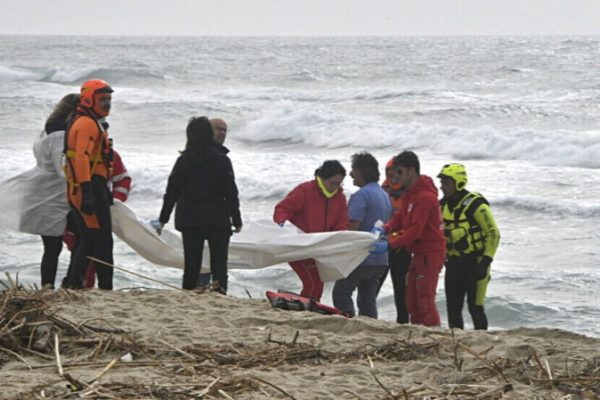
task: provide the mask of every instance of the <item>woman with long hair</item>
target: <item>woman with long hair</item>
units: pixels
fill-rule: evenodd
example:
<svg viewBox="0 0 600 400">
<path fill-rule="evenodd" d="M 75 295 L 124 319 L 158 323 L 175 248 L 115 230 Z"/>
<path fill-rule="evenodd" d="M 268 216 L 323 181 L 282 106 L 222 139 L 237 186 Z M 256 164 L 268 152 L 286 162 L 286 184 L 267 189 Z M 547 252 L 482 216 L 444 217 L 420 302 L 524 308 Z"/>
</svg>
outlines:
<svg viewBox="0 0 600 400">
<path fill-rule="evenodd" d="M 187 141 L 185 149 L 178 158 L 170 174 L 159 219 L 161 227 L 168 222 L 173 209 L 177 205 L 175 212 L 175 228 L 182 233 L 185 263 L 182 287 L 189 290 L 196 288 L 203 255 L 204 242 L 208 241 L 210 256 L 210 266 L 214 284 L 219 292 L 226 294 L 228 280 L 227 269 L 228 249 L 232 228 L 237 232 L 241 231 L 242 225 L 237 188 L 230 159 L 218 149 L 218 145 L 214 140 L 214 133 L 209 119 L 205 117 L 193 117 L 187 127 Z"/>
</svg>

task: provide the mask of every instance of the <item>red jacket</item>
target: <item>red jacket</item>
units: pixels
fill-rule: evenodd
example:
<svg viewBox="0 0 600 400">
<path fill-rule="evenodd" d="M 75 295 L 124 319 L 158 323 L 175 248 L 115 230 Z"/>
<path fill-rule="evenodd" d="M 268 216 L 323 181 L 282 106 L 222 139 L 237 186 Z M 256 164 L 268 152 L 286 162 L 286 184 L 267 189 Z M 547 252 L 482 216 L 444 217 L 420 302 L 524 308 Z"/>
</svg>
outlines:
<svg viewBox="0 0 600 400">
<path fill-rule="evenodd" d="M 331 198 L 327 199 L 318 186 L 316 179 L 302 183 L 295 188 L 280 202 L 275 206 L 273 220 L 277 223 L 281 223 L 285 221 L 289 221 L 306 233 L 323 232 L 345 230 L 348 228 L 348 213 L 346 199 L 341 188 L 339 188 L 336 194 Z"/>
<path fill-rule="evenodd" d="M 446 242 L 443 231 L 443 225 L 438 198 L 438 191 L 430 177 L 422 175 L 419 179 L 404 192 L 400 208 L 385 226 L 385 231 L 393 233 L 388 237 L 390 248 L 406 247 L 410 252 L 417 254 L 445 254 Z M 404 231 L 400 234 L 394 236 L 393 232 Z"/>
<path fill-rule="evenodd" d="M 123 202 L 127 201 L 127 200 L 131 186 L 131 178 L 120 156 L 116 150 L 113 150 L 113 164 L 112 187 L 112 196 L 117 199 Z"/>
</svg>

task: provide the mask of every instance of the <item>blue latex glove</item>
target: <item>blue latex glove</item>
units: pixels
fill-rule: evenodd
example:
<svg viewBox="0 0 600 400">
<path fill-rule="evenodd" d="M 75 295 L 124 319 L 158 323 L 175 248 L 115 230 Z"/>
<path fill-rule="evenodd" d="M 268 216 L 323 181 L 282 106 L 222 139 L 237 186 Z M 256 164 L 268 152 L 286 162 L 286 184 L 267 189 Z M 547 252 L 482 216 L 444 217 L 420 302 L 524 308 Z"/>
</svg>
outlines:
<svg viewBox="0 0 600 400">
<path fill-rule="evenodd" d="M 151 226 L 155 229 L 159 236 L 162 232 L 162 229 L 164 226 L 165 225 L 158 220 L 151 220 L 150 223 Z"/>
<path fill-rule="evenodd" d="M 378 234 L 380 238 L 381 237 L 385 235 L 385 231 L 383 227 L 375 226 L 371 229 L 371 233 Z"/>
<path fill-rule="evenodd" d="M 388 244 L 387 240 L 376 240 L 372 246 L 372 248 L 369 252 L 369 254 L 375 255 L 379 255 L 384 253 L 388 251 Z"/>
</svg>

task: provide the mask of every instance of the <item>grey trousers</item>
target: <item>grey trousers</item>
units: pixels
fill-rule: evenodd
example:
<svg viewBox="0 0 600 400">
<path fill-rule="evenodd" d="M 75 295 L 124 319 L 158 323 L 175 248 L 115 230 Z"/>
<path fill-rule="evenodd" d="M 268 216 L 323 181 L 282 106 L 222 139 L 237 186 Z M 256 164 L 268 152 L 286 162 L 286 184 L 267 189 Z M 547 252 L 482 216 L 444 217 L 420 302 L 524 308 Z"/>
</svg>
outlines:
<svg viewBox="0 0 600 400">
<path fill-rule="evenodd" d="M 332 293 L 334 306 L 343 312 L 355 315 L 355 310 L 352 298 L 353 292 L 358 288 L 357 298 L 358 314 L 374 318 L 378 317 L 376 302 L 379 286 L 379 278 L 387 271 L 388 265 L 380 265 L 378 266 L 359 266 L 346 278 L 336 281 Z"/>
</svg>

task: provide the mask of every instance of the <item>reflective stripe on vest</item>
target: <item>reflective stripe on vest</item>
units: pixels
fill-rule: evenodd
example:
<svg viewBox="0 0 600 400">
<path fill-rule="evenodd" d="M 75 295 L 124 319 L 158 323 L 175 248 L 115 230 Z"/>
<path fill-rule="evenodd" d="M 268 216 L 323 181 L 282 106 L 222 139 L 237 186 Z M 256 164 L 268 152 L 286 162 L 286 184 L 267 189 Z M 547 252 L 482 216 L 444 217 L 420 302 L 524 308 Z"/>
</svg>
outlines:
<svg viewBox="0 0 600 400">
<path fill-rule="evenodd" d="M 473 218 L 469 218 L 467 214 L 471 206 L 476 199 L 481 199 L 485 200 L 480 194 L 471 192 L 464 196 L 454 209 L 451 210 L 447 202 L 443 205 L 442 212 L 442 216 L 444 223 L 444 231 L 447 243 L 447 256 L 457 256 L 464 255 L 476 252 L 482 252 L 484 249 L 484 239 L 482 235 L 482 229 Z"/>
</svg>

